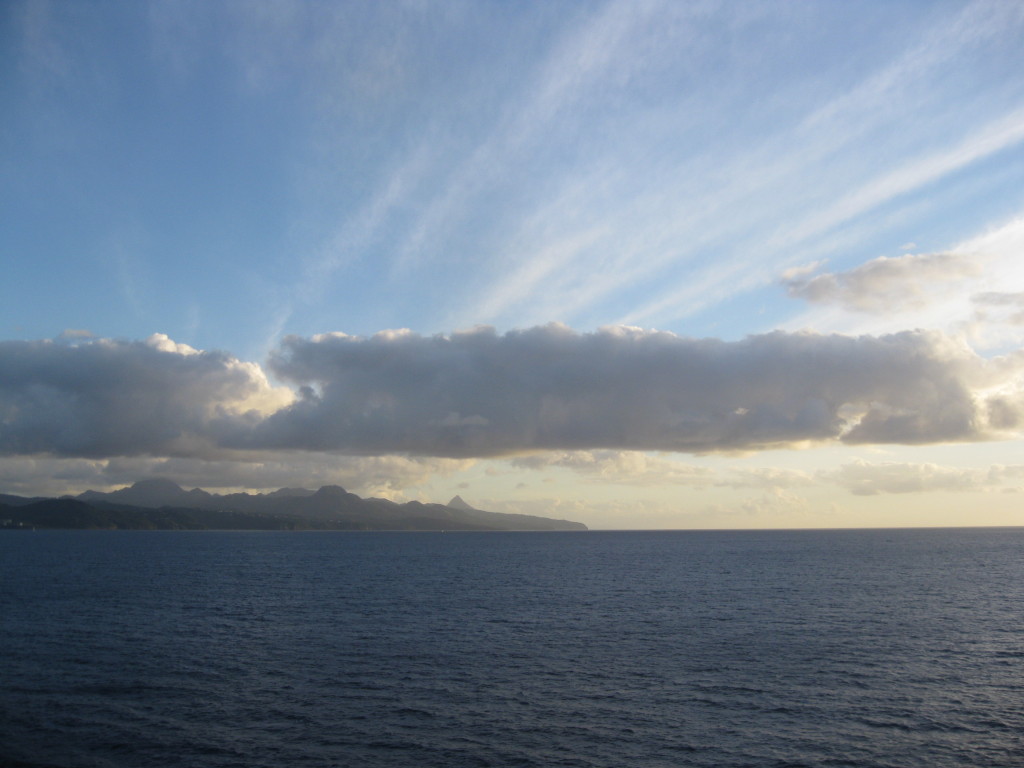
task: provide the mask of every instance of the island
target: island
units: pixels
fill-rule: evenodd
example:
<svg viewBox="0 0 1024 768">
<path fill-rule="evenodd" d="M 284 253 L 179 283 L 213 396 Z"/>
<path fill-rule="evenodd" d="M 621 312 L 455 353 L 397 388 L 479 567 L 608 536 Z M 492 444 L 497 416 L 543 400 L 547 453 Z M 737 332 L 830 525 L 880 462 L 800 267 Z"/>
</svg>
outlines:
<svg viewBox="0 0 1024 768">
<path fill-rule="evenodd" d="M 499 513 L 476 509 L 457 496 L 447 504 L 412 502 L 399 503 L 380 498 L 363 498 L 333 484 L 316 490 L 285 488 L 266 494 L 213 494 L 198 488 L 187 491 L 172 480 L 158 478 L 139 481 L 128 487 L 110 492 L 88 491 L 72 497 L 46 498 L 0 494 L 0 528 L 29 529 L 215 530 L 436 531 L 587 531 L 582 523 L 521 514 Z"/>
</svg>

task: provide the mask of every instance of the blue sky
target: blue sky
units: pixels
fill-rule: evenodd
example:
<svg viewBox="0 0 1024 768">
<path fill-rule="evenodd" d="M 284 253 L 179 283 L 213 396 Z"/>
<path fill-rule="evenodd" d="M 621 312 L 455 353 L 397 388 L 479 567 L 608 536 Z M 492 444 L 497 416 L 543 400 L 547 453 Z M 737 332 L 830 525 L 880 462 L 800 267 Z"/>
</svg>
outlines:
<svg viewBox="0 0 1024 768">
<path fill-rule="evenodd" d="M 13 493 L 60 492 L 119 485 L 155 473 L 212 489 L 341 483 L 358 492 L 438 500 L 457 492 L 481 507 L 568 515 L 604 527 L 755 527 L 764 525 L 941 524 L 968 521 L 1020 524 L 1012 500 L 1024 484 L 1019 413 L 1024 413 L 1024 7 L 1008 2 L 650 3 L 9 2 L 0 11 L 0 240 L 0 335 L 8 362 L 0 370 L 0 482 Z"/>
</svg>

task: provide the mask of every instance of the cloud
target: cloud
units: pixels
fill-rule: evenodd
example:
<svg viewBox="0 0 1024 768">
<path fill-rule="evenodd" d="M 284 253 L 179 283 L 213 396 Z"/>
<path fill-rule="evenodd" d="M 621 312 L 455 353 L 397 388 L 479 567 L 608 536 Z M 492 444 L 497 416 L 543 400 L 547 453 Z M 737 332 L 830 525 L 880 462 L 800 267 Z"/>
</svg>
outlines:
<svg viewBox="0 0 1024 768">
<path fill-rule="evenodd" d="M 753 468 L 732 469 L 714 484 L 720 487 L 778 489 L 805 486 L 813 484 L 813 478 L 805 472 L 769 467 Z"/>
<path fill-rule="evenodd" d="M 781 282 L 793 297 L 807 300 L 807 310 L 782 326 L 790 329 L 807 328 L 857 335 L 875 335 L 911 328 L 928 328 L 966 339 L 974 349 L 996 351 L 1020 348 L 1024 341 L 1021 330 L 1024 325 L 1024 262 L 1019 258 L 1024 249 L 1024 219 L 1018 216 L 936 253 L 873 259 L 845 271 L 824 272 L 821 261 L 784 271 Z"/>
<path fill-rule="evenodd" d="M 57 340 L 65 342 L 93 338 L 94 334 L 90 331 L 85 329 L 73 329 L 69 328 L 64 330 L 58 335 Z"/>
<path fill-rule="evenodd" d="M 725 471 L 686 463 L 637 451 L 596 450 L 592 451 L 555 451 L 511 458 L 510 464 L 516 468 L 542 471 L 551 468 L 568 469 L 593 479 L 612 484 L 653 486 L 666 484 L 702 488 L 714 487 L 766 489 L 810 485 L 814 480 L 807 473 L 775 468 L 731 468 Z"/>
<path fill-rule="evenodd" d="M 784 240 L 799 240 L 828 230 L 899 197 L 910 194 L 970 165 L 1021 143 L 1024 139 L 1024 109 L 1017 109 L 1001 115 L 955 143 L 914 158 L 900 166 L 875 177 L 809 216 L 792 231 L 787 230 L 783 236 Z"/>
<path fill-rule="evenodd" d="M 142 454 L 192 456 L 206 453 L 216 446 L 216 425 L 219 421 L 252 419 L 285 405 L 292 397 L 288 390 L 271 387 L 259 366 L 241 361 L 221 352 L 201 352 L 156 333 L 144 342 L 100 339 L 74 344 L 45 341 L 26 342 L 14 341 L 0 342 L 0 454 L 48 453 L 63 456 L 94 457 Z"/>
<path fill-rule="evenodd" d="M 935 491 L 964 491 L 994 489 L 1006 481 L 1024 478 L 1024 466 L 994 465 L 986 469 L 949 467 L 930 463 L 871 463 L 859 460 L 842 466 L 837 469 L 819 473 L 819 478 L 846 488 L 856 495 L 902 494 Z"/>
<path fill-rule="evenodd" d="M 637 451 L 598 450 L 594 451 L 560 451 L 514 457 L 510 462 L 514 467 L 522 469 L 543 470 L 550 468 L 565 468 L 608 483 L 637 485 L 674 484 L 689 486 L 705 487 L 711 484 L 716 474 L 713 469 L 685 464 Z"/>
<path fill-rule="evenodd" d="M 1015 357 L 989 362 L 939 333 L 907 332 L 875 338 L 776 332 L 735 342 L 685 338 L 670 333 L 617 327 L 584 334 L 555 324 L 499 335 L 487 327 L 445 336 L 423 337 L 405 330 L 362 338 L 333 333 L 308 339 L 288 337 L 269 361 L 273 373 L 300 388 L 300 398 L 239 437 L 238 447 L 296 448 L 370 454 L 393 452 L 458 457 L 504 455 L 537 450 L 621 449 L 705 452 L 756 449 L 838 439 L 851 443 L 925 443 L 982 439 L 990 436 L 988 395 L 974 393 L 977 387 L 1008 387 L 998 393 L 999 428 L 1013 430 L 1020 424 L 1021 410 L 1016 377 L 1023 361 Z"/>
<path fill-rule="evenodd" d="M 977 317 L 984 320 L 991 320 L 990 315 L 995 314 L 1006 324 L 1020 326 L 1024 325 L 1024 292 L 986 292 L 973 295 L 971 300 L 976 309 Z"/>
<path fill-rule="evenodd" d="M 739 508 L 744 513 L 753 517 L 758 517 L 775 514 L 802 515 L 808 511 L 808 503 L 805 498 L 779 487 L 771 487 L 756 497 L 749 498 L 742 503 Z"/>
<path fill-rule="evenodd" d="M 791 296 L 815 303 L 839 305 L 851 311 L 888 313 L 921 307 L 936 299 L 942 288 L 956 291 L 964 278 L 973 278 L 980 274 L 979 267 L 965 254 L 926 254 L 894 257 L 880 257 L 842 273 L 825 273 L 809 276 L 801 269 L 791 270 L 784 274 L 783 281 Z"/>
<path fill-rule="evenodd" d="M 877 338 L 776 332 L 735 342 L 681 337 L 671 333 L 616 326 L 586 334 L 555 324 L 500 335 L 490 328 L 426 337 L 407 331 L 386 331 L 367 338 L 339 334 L 286 338 L 269 359 L 270 371 L 297 390 L 271 386 L 262 368 L 220 352 L 200 351 L 156 333 L 146 341 L 0 342 L 0 453 L 7 455 L 49 454 L 67 457 L 157 456 L 205 458 L 299 451 L 371 456 L 398 454 L 466 459 L 542 451 L 663 451 L 701 453 L 787 447 L 818 441 L 915 444 L 986 439 L 1019 429 L 1024 420 L 1024 351 L 988 360 L 937 332 L 906 332 Z M 655 459 L 598 453 L 563 459 L 620 474 L 646 467 L 662 475 L 668 468 Z"/>
</svg>

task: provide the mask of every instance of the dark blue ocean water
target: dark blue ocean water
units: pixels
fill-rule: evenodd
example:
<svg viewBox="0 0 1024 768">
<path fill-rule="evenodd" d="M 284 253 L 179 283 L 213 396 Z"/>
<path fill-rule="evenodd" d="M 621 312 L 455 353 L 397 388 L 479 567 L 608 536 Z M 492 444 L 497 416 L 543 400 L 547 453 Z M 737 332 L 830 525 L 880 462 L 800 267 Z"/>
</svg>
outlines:
<svg viewBox="0 0 1024 768">
<path fill-rule="evenodd" d="M 456 534 L 0 531 L 0 766 L 190 766 L 194 768 L 272 766 L 716 766 L 1024 766 L 1024 529 L 886 531 Z"/>
</svg>

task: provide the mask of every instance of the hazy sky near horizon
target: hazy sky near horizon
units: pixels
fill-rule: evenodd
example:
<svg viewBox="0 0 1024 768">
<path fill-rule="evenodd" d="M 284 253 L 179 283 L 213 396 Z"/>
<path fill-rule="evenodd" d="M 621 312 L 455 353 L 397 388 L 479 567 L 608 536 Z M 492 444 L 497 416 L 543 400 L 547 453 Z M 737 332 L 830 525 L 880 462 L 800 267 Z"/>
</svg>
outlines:
<svg viewBox="0 0 1024 768">
<path fill-rule="evenodd" d="M 48 494 L 112 488 L 154 475 L 214 491 L 340 484 L 362 495 L 444 501 L 457 493 L 479 508 L 560 516 L 612 528 L 1024 524 L 1024 4 L 1008 2 L 337 2 L 6 2 L 0 18 L 0 493 Z"/>
</svg>

